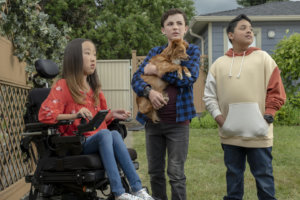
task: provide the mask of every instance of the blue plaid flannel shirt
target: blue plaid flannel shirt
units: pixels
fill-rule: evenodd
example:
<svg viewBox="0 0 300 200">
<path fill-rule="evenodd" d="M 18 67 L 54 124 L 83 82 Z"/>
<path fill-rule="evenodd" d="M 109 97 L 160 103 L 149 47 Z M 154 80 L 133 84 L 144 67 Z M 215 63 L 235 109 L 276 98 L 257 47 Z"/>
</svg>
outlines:
<svg viewBox="0 0 300 200">
<path fill-rule="evenodd" d="M 196 116 L 196 113 L 193 102 L 193 83 L 197 80 L 199 73 L 200 55 L 200 51 L 197 45 L 189 44 L 187 51 L 187 53 L 190 57 L 188 61 L 182 61 L 181 65 L 187 67 L 191 73 L 191 77 L 186 77 L 183 72 L 183 78 L 181 81 L 177 76 L 177 72 L 173 72 L 167 73 L 161 78 L 170 84 L 172 84 L 178 88 L 178 93 L 176 103 L 176 122 L 182 122 L 187 120 L 191 120 L 192 118 Z M 163 45 L 165 46 L 160 46 L 152 48 L 145 59 L 133 76 L 131 84 L 133 89 L 138 96 L 143 96 L 143 92 L 144 88 L 148 85 L 141 77 L 142 74 L 144 74 L 144 68 L 148 63 L 151 58 L 156 55 L 161 53 L 168 45 Z M 145 124 L 148 119 L 144 114 L 138 113 L 136 118 L 141 124 Z"/>
</svg>

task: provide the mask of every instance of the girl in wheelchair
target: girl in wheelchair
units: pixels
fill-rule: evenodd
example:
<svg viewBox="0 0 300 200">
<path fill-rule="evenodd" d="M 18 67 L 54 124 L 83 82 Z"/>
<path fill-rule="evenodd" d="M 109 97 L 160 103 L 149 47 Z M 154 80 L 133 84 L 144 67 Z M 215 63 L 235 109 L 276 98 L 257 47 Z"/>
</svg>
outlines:
<svg viewBox="0 0 300 200">
<path fill-rule="evenodd" d="M 92 119 L 95 114 L 101 110 L 107 110 L 107 104 L 101 88 L 96 70 L 96 51 L 95 46 L 92 41 L 78 38 L 71 41 L 67 46 L 64 53 L 62 79 L 58 80 L 53 86 L 49 95 L 46 100 L 42 103 L 39 113 L 39 121 L 50 124 L 56 123 L 60 120 L 74 120 L 73 125 L 64 126 L 60 126 L 59 130 L 63 136 L 73 135 L 80 123 L 80 116 L 88 120 Z M 141 181 L 136 171 L 126 147 L 120 134 L 116 131 L 111 131 L 107 129 L 107 125 L 114 119 L 119 119 L 123 120 L 129 117 L 130 113 L 124 110 L 111 110 L 106 116 L 104 121 L 96 130 L 84 133 L 86 140 L 83 146 L 83 154 L 87 154 L 98 153 L 104 165 L 105 170 L 109 180 L 112 192 L 117 200 L 155 200 L 142 187 Z M 129 182 L 133 194 L 126 193 L 122 184 L 118 168 L 117 161 L 124 172 Z"/>
</svg>

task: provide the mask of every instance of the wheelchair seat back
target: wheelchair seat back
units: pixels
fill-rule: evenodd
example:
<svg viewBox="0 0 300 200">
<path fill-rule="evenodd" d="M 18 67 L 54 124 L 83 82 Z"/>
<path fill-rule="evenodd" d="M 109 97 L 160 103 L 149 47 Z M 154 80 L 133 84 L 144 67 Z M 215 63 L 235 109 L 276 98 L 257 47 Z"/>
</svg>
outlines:
<svg viewBox="0 0 300 200">
<path fill-rule="evenodd" d="M 37 83 L 36 78 L 37 80 L 37 76 L 39 76 L 43 78 L 51 79 L 55 77 L 59 74 L 59 69 L 57 65 L 53 61 L 49 60 L 44 60 L 40 59 L 35 62 L 35 66 L 37 73 L 38 74 L 35 74 L 33 78 L 33 82 L 35 87 L 29 93 L 27 98 L 26 107 L 26 112 L 24 116 L 24 120 L 25 124 L 39 122 L 38 119 L 38 113 L 41 105 L 45 99 L 46 99 L 50 92 L 50 88 L 41 88 L 37 87 L 42 85 Z"/>
<path fill-rule="evenodd" d="M 25 103 L 26 108 L 26 112 L 23 118 L 24 118 L 25 125 L 26 124 L 39 122 L 38 117 L 38 113 L 41 105 L 45 99 L 46 99 L 50 92 L 50 88 L 35 88 L 31 90 L 28 95 L 26 105 Z"/>
</svg>

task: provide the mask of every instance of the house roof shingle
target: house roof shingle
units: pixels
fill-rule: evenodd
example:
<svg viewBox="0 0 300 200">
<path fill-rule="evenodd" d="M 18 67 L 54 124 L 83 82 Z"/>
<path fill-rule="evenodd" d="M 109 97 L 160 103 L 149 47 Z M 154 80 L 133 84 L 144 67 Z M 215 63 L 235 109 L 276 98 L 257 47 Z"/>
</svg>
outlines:
<svg viewBox="0 0 300 200">
<path fill-rule="evenodd" d="M 300 15 L 300 1 L 284 1 L 282 2 L 271 2 L 254 6 L 243 8 L 239 8 L 232 10 L 225 11 L 212 13 L 201 15 L 199 16 L 234 16 L 238 15 L 242 13 L 245 14 L 249 16 L 255 16 L 276 15 Z"/>
</svg>

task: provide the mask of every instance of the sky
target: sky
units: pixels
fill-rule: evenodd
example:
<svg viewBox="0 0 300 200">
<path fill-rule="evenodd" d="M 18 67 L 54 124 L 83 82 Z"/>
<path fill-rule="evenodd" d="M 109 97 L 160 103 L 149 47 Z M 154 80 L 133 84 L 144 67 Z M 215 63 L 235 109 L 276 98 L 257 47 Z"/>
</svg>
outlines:
<svg viewBox="0 0 300 200">
<path fill-rule="evenodd" d="M 241 7 L 236 3 L 236 0 L 194 0 L 195 4 L 196 11 L 196 15 L 201 15 L 209 13 L 217 12 L 222 11 L 236 9 L 237 7 Z"/>
<path fill-rule="evenodd" d="M 209 13 L 224 11 L 229 10 L 235 9 L 241 6 L 236 3 L 236 0 L 194 0 L 195 4 L 196 11 L 196 15 L 201 15 Z M 300 0 L 290 0 L 293 1 L 300 1 Z"/>
</svg>

